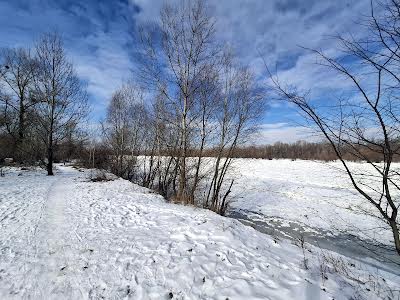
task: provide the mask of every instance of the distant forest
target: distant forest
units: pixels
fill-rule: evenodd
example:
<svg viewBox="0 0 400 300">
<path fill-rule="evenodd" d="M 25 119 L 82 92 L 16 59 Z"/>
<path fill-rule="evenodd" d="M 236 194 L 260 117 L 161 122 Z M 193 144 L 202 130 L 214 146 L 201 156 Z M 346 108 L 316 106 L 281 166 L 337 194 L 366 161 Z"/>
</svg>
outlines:
<svg viewBox="0 0 400 300">
<path fill-rule="evenodd" d="M 232 155 L 237 158 L 250 158 L 273 159 L 294 159 L 313 160 L 330 161 L 338 159 L 336 155 L 329 143 L 322 142 L 318 143 L 314 142 L 298 141 L 295 143 L 286 143 L 278 142 L 272 145 L 250 146 L 237 148 Z M 373 162 L 378 162 L 383 161 L 383 153 L 381 153 L 376 149 L 370 150 L 362 149 L 363 156 L 358 155 L 359 148 L 356 152 L 354 149 L 347 148 L 343 148 L 343 155 L 346 160 L 353 161 L 364 161 L 369 160 Z M 394 154 L 394 161 L 400 161 L 400 157 L 399 154 Z"/>
</svg>

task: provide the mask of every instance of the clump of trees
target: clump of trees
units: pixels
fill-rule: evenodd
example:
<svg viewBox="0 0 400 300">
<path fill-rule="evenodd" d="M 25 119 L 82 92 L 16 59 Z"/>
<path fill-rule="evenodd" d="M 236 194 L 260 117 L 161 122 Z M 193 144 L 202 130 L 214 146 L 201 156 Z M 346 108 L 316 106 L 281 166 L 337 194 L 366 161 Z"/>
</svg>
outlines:
<svg viewBox="0 0 400 300">
<path fill-rule="evenodd" d="M 102 125 L 103 141 L 110 147 L 110 169 L 116 174 L 156 190 L 167 198 L 180 203 L 203 206 L 224 215 L 228 204 L 228 196 L 234 180 L 226 180 L 232 164 L 233 153 L 255 129 L 264 108 L 263 99 L 250 70 L 246 67 L 239 64 L 230 50 L 222 46 L 216 37 L 216 22 L 210 15 L 204 1 L 184 1 L 176 6 L 165 5 L 161 12 L 159 25 L 147 27 L 140 32 L 141 47 L 139 82 L 146 90 L 133 83 L 127 84 L 115 92 L 108 108 L 106 118 Z M 212 148 L 214 152 L 214 158 L 206 157 L 206 152 Z M 146 102 L 142 101 L 145 93 L 147 98 Z"/>
<path fill-rule="evenodd" d="M 33 49 L 21 48 L 3 49 L 0 54 L 0 130 L 1 140 L 0 147 L 2 159 L 6 157 L 12 157 L 16 162 L 25 163 L 33 163 L 39 161 L 45 166 L 49 175 L 53 175 L 53 164 L 56 150 L 65 152 L 66 157 L 71 156 L 71 150 L 78 146 L 79 124 L 88 113 L 88 105 L 85 87 L 78 78 L 71 63 L 66 56 L 61 37 L 55 33 L 43 35 Z"/>
<path fill-rule="evenodd" d="M 29 159 L 24 151 L 34 153 L 27 148 L 32 144 L 28 142 L 32 131 L 33 122 L 28 121 L 33 117 L 33 108 L 36 103 L 32 96 L 34 84 L 34 78 L 37 68 L 37 63 L 29 49 L 19 49 L 2 49 L 1 54 L 0 75 L 1 85 L 0 95 L 2 136 L 3 136 L 4 147 L 9 147 L 9 151 L 3 152 L 18 160 L 22 160 Z"/>
<path fill-rule="evenodd" d="M 338 159 L 342 164 L 354 187 L 364 199 L 371 204 L 371 209 L 375 209 L 375 214 L 368 211 L 364 213 L 372 214 L 388 225 L 393 234 L 393 239 L 396 250 L 400 254 L 399 217 L 398 213 L 400 205 L 399 194 L 399 170 L 393 165 L 393 161 L 398 157 L 400 148 L 400 107 L 399 103 L 400 69 L 400 0 L 388 0 L 378 3 L 380 13 L 377 14 L 373 3 L 371 3 L 371 13 L 364 25 L 367 29 L 368 35 L 364 38 L 358 39 L 353 36 L 339 36 L 338 41 L 340 46 L 338 50 L 340 54 L 335 57 L 330 57 L 320 50 L 312 50 L 316 55 L 320 64 L 336 72 L 344 82 L 350 86 L 347 99 L 330 99 L 329 109 L 325 109 L 327 102 L 320 106 L 317 101 L 310 99 L 309 93 L 300 91 L 282 84 L 277 76 L 271 76 L 274 89 L 280 97 L 297 106 L 304 115 L 319 131 L 323 135 Z M 368 163 L 370 167 L 368 174 L 360 174 L 345 158 L 348 153 Z M 378 162 L 371 159 L 371 152 L 382 159 Z"/>
<path fill-rule="evenodd" d="M 135 170 L 136 160 L 136 156 L 144 151 L 147 138 L 148 109 L 145 107 L 143 99 L 143 92 L 139 87 L 132 83 L 124 85 L 113 94 L 107 109 L 106 119 L 101 125 L 103 142 L 107 145 L 110 152 L 109 166 L 111 171 L 118 176 L 131 179 Z"/>
</svg>

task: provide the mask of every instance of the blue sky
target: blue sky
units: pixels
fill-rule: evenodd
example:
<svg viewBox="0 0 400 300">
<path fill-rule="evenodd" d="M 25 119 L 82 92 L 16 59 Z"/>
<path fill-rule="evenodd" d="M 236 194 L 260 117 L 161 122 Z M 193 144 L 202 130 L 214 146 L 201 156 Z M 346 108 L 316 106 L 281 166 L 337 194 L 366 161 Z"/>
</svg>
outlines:
<svg viewBox="0 0 400 300">
<path fill-rule="evenodd" d="M 302 89 L 311 89 L 316 97 L 327 94 L 333 89 L 344 85 L 342 80 L 325 69 L 315 66 L 315 57 L 299 46 L 322 49 L 331 55 L 336 56 L 335 41 L 329 36 L 340 33 L 346 33 L 351 29 L 353 33 L 363 35 L 362 27 L 355 25 L 369 10 L 369 0 L 221 0 L 208 2 L 216 18 L 219 37 L 229 43 L 235 50 L 243 63 L 250 65 L 259 80 L 267 80 L 260 52 L 273 69 L 277 64 L 281 80 L 293 83 Z M 93 108 L 92 122 L 95 123 L 104 116 L 105 107 L 112 93 L 123 81 L 131 79 L 135 72 L 135 42 L 133 37 L 136 28 L 145 22 L 157 19 L 160 9 L 165 1 L 161 0 L 87 0 L 83 1 L 51 0 L 0 0 L 0 47 L 31 46 L 41 33 L 56 30 L 64 37 L 68 55 L 72 60 L 81 79 L 87 83 Z M 310 139 L 310 132 L 299 125 L 303 122 L 294 109 L 280 102 L 272 102 L 264 118 L 264 125 L 258 143 L 271 143 L 279 140 L 293 142 L 299 139 Z"/>
</svg>

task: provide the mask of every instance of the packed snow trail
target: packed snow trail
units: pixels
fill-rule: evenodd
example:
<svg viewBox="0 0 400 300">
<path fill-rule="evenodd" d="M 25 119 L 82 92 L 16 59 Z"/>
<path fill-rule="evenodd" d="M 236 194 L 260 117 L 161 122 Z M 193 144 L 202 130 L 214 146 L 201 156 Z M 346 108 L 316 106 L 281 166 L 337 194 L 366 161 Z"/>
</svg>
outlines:
<svg viewBox="0 0 400 300">
<path fill-rule="evenodd" d="M 32 283 L 32 296 L 36 298 L 47 299 L 51 296 L 60 295 L 58 296 L 69 295 L 74 298 L 78 298 L 84 295 L 79 293 L 80 284 L 74 276 L 68 276 L 68 272 L 74 275 L 78 270 L 82 260 L 82 245 L 77 238 L 73 224 L 69 222 L 73 216 L 70 215 L 69 202 L 73 195 L 71 190 L 73 183 L 72 179 L 77 172 L 68 168 L 60 167 L 60 171 L 55 182 L 50 187 L 45 199 L 42 214 L 35 238 L 35 255 L 38 261 L 38 265 L 33 269 L 37 272 Z"/>
<path fill-rule="evenodd" d="M 20 186 L 24 197 L 12 205 L 24 204 L 36 198 L 35 202 L 29 210 L 35 210 L 36 219 L 28 219 L 18 227 L 26 227 L 23 232 L 27 232 L 26 239 L 26 254 L 23 249 L 16 248 L 15 254 L 11 252 L 14 249 L 4 248 L 12 253 L 6 254 L 25 257 L 26 261 L 22 267 L 21 279 L 22 283 L 20 287 L 16 288 L 13 278 L 8 278 L 15 289 L 12 293 L 19 294 L 19 289 L 26 290 L 27 296 L 38 299 L 47 299 L 51 296 L 62 295 L 69 295 L 78 298 L 81 294 L 74 295 L 79 291 L 79 282 L 74 281 L 74 276 L 66 276 L 67 272 L 75 272 L 74 263 L 82 258 L 80 251 L 82 247 L 74 234 L 74 229 L 69 221 L 71 219 L 68 201 L 71 196 L 71 188 L 73 188 L 73 179 L 78 172 L 68 168 L 59 167 L 60 169 L 55 177 L 46 177 L 45 181 L 51 182 L 44 189 L 40 189 L 38 193 L 34 192 L 41 184 L 36 185 L 36 179 L 27 187 Z M 12 238 L 22 243 L 24 236 L 15 236 Z"/>
<path fill-rule="evenodd" d="M 148 190 L 121 179 L 104 182 L 92 182 L 88 180 L 89 171 L 76 170 L 71 167 L 59 166 L 54 177 L 45 176 L 43 171 L 25 171 L 11 168 L 0 181 L 0 299 L 232 299 L 346 299 L 357 296 L 368 299 L 396 297 L 391 291 L 400 280 L 400 276 L 383 271 L 369 269 L 368 265 L 359 264 L 329 251 L 324 253 L 324 257 L 339 258 L 351 278 L 335 271 L 328 261 L 324 262 L 318 249 L 311 246 L 306 249 L 308 267 L 304 268 L 304 258 L 302 249 L 286 240 L 276 240 L 234 220 L 218 216 L 210 211 L 166 203 L 162 198 Z M 324 277 L 321 276 L 321 262 L 324 266 Z"/>
</svg>

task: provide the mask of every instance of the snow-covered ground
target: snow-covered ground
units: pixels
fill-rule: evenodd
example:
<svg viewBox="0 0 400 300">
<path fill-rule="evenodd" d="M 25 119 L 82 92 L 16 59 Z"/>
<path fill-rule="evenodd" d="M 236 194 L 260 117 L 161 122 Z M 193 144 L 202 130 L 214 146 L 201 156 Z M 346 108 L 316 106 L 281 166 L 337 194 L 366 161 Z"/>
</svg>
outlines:
<svg viewBox="0 0 400 300">
<path fill-rule="evenodd" d="M 282 224 L 297 223 L 312 231 L 322 231 L 331 235 L 346 233 L 353 234 L 363 239 L 377 240 L 392 246 L 393 236 L 387 225 L 378 218 L 377 210 L 356 192 L 351 183 L 340 162 L 333 162 L 277 160 L 245 159 L 238 159 L 234 161 L 236 182 L 234 186 L 234 200 L 231 206 L 231 210 L 242 210 L 250 217 L 256 220 L 275 220 Z M 350 163 L 351 168 L 362 174 L 366 174 L 370 171 L 370 165 L 366 163 Z M 398 163 L 394 167 L 399 168 Z"/>
<path fill-rule="evenodd" d="M 304 249 L 288 240 L 273 238 L 235 220 L 219 216 L 209 211 L 167 203 L 160 197 L 143 188 L 121 179 L 102 182 L 90 182 L 88 178 L 90 171 L 79 171 L 69 167 L 58 166 L 55 177 L 47 177 L 43 171 L 7 170 L 5 177 L 0 177 L 0 299 L 225 299 L 367 299 L 398 299 L 400 275 L 396 270 L 383 271 L 326 250 L 322 250 L 306 244 Z M 254 176 L 254 180 L 245 185 L 248 196 L 253 196 L 264 187 L 273 187 L 280 182 L 271 182 L 270 175 L 265 175 L 262 168 L 258 174 L 255 165 L 249 164 L 249 171 L 242 176 Z M 300 204 L 293 200 L 292 212 L 272 196 L 256 207 L 278 215 L 280 206 L 287 215 L 294 216 L 308 199 L 300 198 Z M 281 201 L 289 198 L 296 191 L 301 194 L 312 187 L 295 188 L 301 177 L 283 178 L 281 174 Z M 235 204 L 241 207 L 255 209 L 255 199 L 250 197 L 247 203 L 244 198 Z M 315 225 L 327 226 L 315 216 L 301 218 L 315 220 Z M 270 201 L 275 201 L 275 205 L 266 205 Z M 263 179 L 263 185 L 258 184 Z"/>
</svg>

